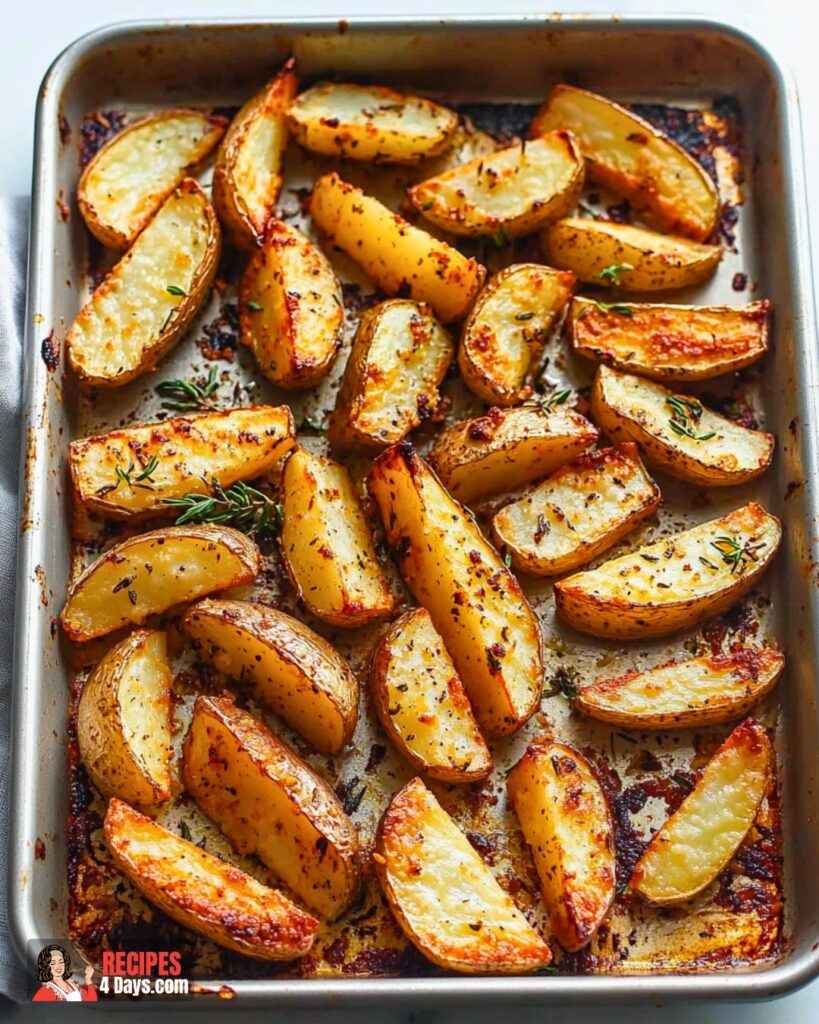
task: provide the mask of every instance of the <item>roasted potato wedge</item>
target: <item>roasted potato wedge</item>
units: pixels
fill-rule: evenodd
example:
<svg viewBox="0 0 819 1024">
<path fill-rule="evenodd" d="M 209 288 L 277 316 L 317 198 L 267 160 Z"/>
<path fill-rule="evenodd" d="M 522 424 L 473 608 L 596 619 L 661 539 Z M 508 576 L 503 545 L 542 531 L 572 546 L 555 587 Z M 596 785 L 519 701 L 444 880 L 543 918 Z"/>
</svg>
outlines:
<svg viewBox="0 0 819 1024">
<path fill-rule="evenodd" d="M 486 269 L 474 259 L 470 259 L 448 244 L 411 225 L 376 199 L 332 173 L 323 176 L 315 183 L 310 203 L 311 216 L 317 227 L 332 243 L 350 256 L 383 292 L 428 303 L 444 323 L 463 318 L 472 305 L 486 275 Z"/>
<path fill-rule="evenodd" d="M 212 490 L 212 480 L 224 489 L 239 481 L 253 480 L 268 473 L 295 443 L 295 430 L 289 406 L 252 408 L 227 410 L 115 430 L 107 434 L 72 441 L 69 447 L 69 464 L 76 500 L 90 511 L 114 519 L 137 519 L 173 511 L 167 500 L 195 493 L 207 494 Z"/>
<path fill-rule="evenodd" d="M 151 369 L 177 343 L 206 298 L 216 272 L 221 248 L 220 228 L 212 207 L 197 181 L 186 179 L 167 199 L 130 248 L 94 292 L 73 323 L 66 340 L 69 364 L 84 384 L 103 388 L 122 385 Z"/>
<path fill-rule="evenodd" d="M 127 539 L 117 544 L 98 557 L 71 585 L 60 620 L 69 639 L 83 641 L 104 635 L 126 625 L 140 625 L 151 615 L 163 612 L 179 603 L 193 601 L 208 594 L 253 581 L 259 570 L 261 557 L 258 547 L 245 535 L 230 527 L 185 525 L 163 528 Z"/>
<path fill-rule="evenodd" d="M 604 308 L 594 300 L 576 296 L 571 302 L 568 325 L 573 348 L 578 355 L 660 381 L 698 381 L 739 370 L 758 360 L 767 352 L 771 303 L 766 299 L 739 308 L 628 303 L 616 305 L 620 312 Z"/>
<path fill-rule="evenodd" d="M 289 121 L 294 138 L 304 147 L 322 155 L 378 164 L 413 164 L 439 153 L 448 147 L 459 122 L 457 113 L 427 99 L 397 92 L 389 88 L 341 83 L 321 83 L 300 94 L 290 108 Z"/>
<path fill-rule="evenodd" d="M 487 402 L 504 406 L 514 404 L 526 395 L 525 387 L 537 371 L 547 339 L 572 294 L 574 279 L 571 273 L 556 271 L 539 264 L 518 264 L 505 268 L 493 277 L 479 295 L 463 329 L 458 355 L 458 364 L 465 383 L 480 398 Z"/>
<path fill-rule="evenodd" d="M 770 433 L 749 429 L 710 410 L 694 397 L 676 394 L 656 383 L 600 365 L 597 371 L 591 395 L 591 415 L 611 441 L 632 441 L 639 444 L 649 464 L 683 480 L 709 486 L 730 486 L 749 482 L 761 476 L 772 462 L 776 438 Z"/>
<path fill-rule="evenodd" d="M 719 211 L 719 196 L 714 182 L 698 161 L 666 135 L 629 110 L 603 97 L 576 87 L 560 84 L 554 88 L 549 98 L 534 118 L 530 132 L 532 139 L 561 128 L 572 132 L 586 161 L 588 179 L 620 194 L 657 229 L 703 241 L 714 231 Z"/>
<path fill-rule="evenodd" d="M 225 120 L 220 117 L 209 116 L 195 110 L 173 109 L 140 119 L 116 135 L 99 150 L 85 168 L 77 186 L 78 205 L 86 225 L 95 237 L 105 245 L 120 250 L 128 249 L 164 201 L 189 173 L 193 173 L 218 143 L 225 131 Z"/>
<path fill-rule="evenodd" d="M 321 752 L 337 755 L 352 737 L 358 715 L 359 684 L 347 663 L 328 642 L 298 620 L 269 607 L 242 601 L 206 599 L 191 607 L 182 620 L 181 628 L 191 639 L 198 654 L 230 677 L 254 684 L 259 698 Z"/>
<path fill-rule="evenodd" d="M 146 811 L 156 808 L 171 797 L 174 778 L 172 766 L 172 726 L 173 710 L 171 696 L 172 675 L 168 661 L 165 633 L 137 630 L 113 647 L 94 668 L 81 693 L 77 717 L 77 736 L 81 758 L 92 782 L 104 797 L 116 796 Z"/>
<path fill-rule="evenodd" d="M 449 334 L 437 321 L 428 307 L 403 299 L 391 299 L 365 311 L 361 317 L 330 422 L 329 440 L 340 447 L 379 450 L 402 439 L 423 420 L 434 413 L 439 401 L 438 389 L 455 354 L 454 344 Z"/>
<path fill-rule="evenodd" d="M 268 221 L 261 246 L 248 264 L 242 278 L 239 297 L 240 340 L 251 350 L 262 373 L 275 384 L 290 388 L 305 388 L 314 386 L 326 375 L 336 358 L 341 343 L 344 312 L 340 285 L 329 262 L 319 247 L 297 229 L 275 218 Z"/>
<path fill-rule="evenodd" d="M 394 796 L 380 824 L 373 858 L 378 878 L 391 909 L 406 936 L 428 959 L 442 968 L 468 974 L 521 974 L 544 966 L 552 960 L 549 948 L 496 881 L 492 873 L 422 781 L 416 777 Z"/>
<path fill-rule="evenodd" d="M 617 286 L 625 291 L 657 291 L 678 289 L 702 283 L 712 275 L 721 259 L 723 249 L 718 245 L 709 245 L 684 238 L 664 235 L 633 225 L 589 218 L 569 217 L 547 225 L 542 234 L 544 253 L 549 265 L 571 271 L 581 280 L 600 285 L 608 281 L 601 273 L 614 265 L 622 268 L 617 275 Z"/>
<path fill-rule="evenodd" d="M 383 728 L 398 749 L 414 768 L 432 778 L 451 783 L 470 782 L 486 778 L 493 768 L 491 755 L 479 731 L 463 686 L 442 640 L 425 609 L 417 608 L 403 615 L 380 640 L 373 654 L 370 677 L 370 693 Z"/>
<path fill-rule="evenodd" d="M 540 882 L 543 900 L 548 910 L 551 928 L 561 945 L 569 952 L 577 951 L 589 942 L 608 913 L 615 895 L 615 853 L 613 827 L 606 798 L 592 767 L 578 750 L 565 744 L 544 739 L 533 742 L 508 776 L 508 793 L 525 838 L 530 848 Z"/>
<path fill-rule="evenodd" d="M 352 902 L 360 887 L 360 856 L 356 829 L 327 783 L 258 720 L 225 697 L 197 697 L 192 722 L 183 747 L 183 772 L 185 787 L 205 814 L 214 820 L 240 853 L 257 855 L 299 898 L 323 917 L 333 920 Z"/>
<path fill-rule="evenodd" d="M 352 627 L 389 615 L 396 604 L 388 582 L 377 560 L 370 528 L 347 470 L 337 463 L 297 447 L 285 463 L 282 486 L 283 522 L 281 549 L 286 568 L 302 601 L 313 614 L 334 625 Z"/>
<path fill-rule="evenodd" d="M 775 687 L 784 667 L 785 658 L 781 651 L 772 646 L 762 646 L 668 662 L 646 671 L 632 671 L 618 677 L 601 679 L 579 691 L 573 706 L 593 718 L 626 728 L 658 730 L 688 728 L 717 724 L 741 718 Z"/>
<path fill-rule="evenodd" d="M 231 240 L 238 248 L 252 248 L 259 244 L 280 192 L 282 181 L 282 162 L 288 139 L 287 113 L 298 88 L 298 77 L 295 62 L 291 57 L 271 81 L 242 107 L 233 119 L 219 149 L 213 180 L 213 203 Z"/>
<path fill-rule="evenodd" d="M 736 727 L 706 766 L 695 786 L 678 809 L 655 834 L 635 867 L 629 887 L 653 903 L 663 905 L 680 903 L 693 897 L 711 883 L 728 864 L 750 828 L 769 786 L 773 752 L 765 728 L 755 719 L 747 719 Z"/>
<path fill-rule="evenodd" d="M 584 450 L 597 440 L 598 432 L 590 422 L 574 410 L 561 406 L 550 407 L 536 401 L 509 409 L 490 408 L 484 416 L 452 425 L 440 434 L 429 456 L 429 463 L 452 496 L 464 502 L 514 489 L 546 475 Z"/>
<path fill-rule="evenodd" d="M 575 628 L 596 636 L 626 639 L 665 635 L 691 627 L 728 608 L 752 588 L 774 557 L 782 535 L 779 522 L 754 501 L 719 518 L 649 544 L 607 562 L 597 568 L 559 580 L 555 585 L 556 607 L 562 618 Z"/>
<path fill-rule="evenodd" d="M 273 961 L 294 959 L 307 953 L 313 945 L 319 922 L 280 893 L 260 883 L 239 869 L 164 828 L 118 799 L 109 802 L 104 824 L 104 836 L 115 865 L 145 897 L 178 922 L 223 947 L 254 958 Z"/>
<path fill-rule="evenodd" d="M 576 206 L 584 181 L 583 160 L 572 134 L 556 130 L 530 142 L 498 150 L 490 156 L 480 156 L 469 162 L 413 186 L 408 191 L 409 202 L 431 223 L 456 235 L 473 236 L 485 235 L 512 238 L 534 233 L 552 220 L 566 215 Z"/>
<path fill-rule="evenodd" d="M 588 563 L 618 542 L 658 509 L 661 498 L 660 490 L 642 466 L 636 445 L 626 443 L 615 447 L 588 451 L 564 466 L 523 497 L 503 507 L 493 518 L 493 535 L 500 549 L 509 553 L 516 570 L 539 576 L 551 576 L 574 570 Z"/>
<path fill-rule="evenodd" d="M 407 586 L 430 615 L 436 630 L 440 633 L 468 695 L 478 724 L 492 737 L 517 732 L 537 707 L 542 689 L 543 666 L 539 625 L 519 584 L 483 536 L 471 516 L 448 494 L 436 477 L 406 441 L 383 452 L 375 461 L 369 480 L 370 491 L 381 512 L 386 534 Z"/>
</svg>

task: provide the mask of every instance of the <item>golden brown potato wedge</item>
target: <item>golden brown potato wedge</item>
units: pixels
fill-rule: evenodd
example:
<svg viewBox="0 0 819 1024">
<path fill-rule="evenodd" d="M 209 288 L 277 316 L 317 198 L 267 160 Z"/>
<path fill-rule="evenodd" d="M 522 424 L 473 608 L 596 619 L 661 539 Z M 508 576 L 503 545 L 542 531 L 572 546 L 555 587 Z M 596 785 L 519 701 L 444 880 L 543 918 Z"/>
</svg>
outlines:
<svg viewBox="0 0 819 1024">
<path fill-rule="evenodd" d="M 341 343 L 344 314 L 341 289 L 331 265 L 319 247 L 297 229 L 274 218 L 268 222 L 262 243 L 247 266 L 242 278 L 239 297 L 240 340 L 252 351 L 262 373 L 275 384 L 290 388 L 305 388 L 314 386 L 328 373 L 336 358 Z"/>
<path fill-rule="evenodd" d="M 537 264 L 517 264 L 506 268 L 493 277 L 479 295 L 463 329 L 458 355 L 458 364 L 465 383 L 476 395 L 488 403 L 510 406 L 521 400 L 538 369 L 546 342 L 571 296 L 575 276 Z"/>
<path fill-rule="evenodd" d="M 357 721 L 359 689 L 358 681 L 346 662 L 329 643 L 298 620 L 267 606 L 247 602 L 221 599 L 206 599 L 191 607 L 182 620 L 181 628 L 191 638 L 197 653 L 230 677 L 254 684 L 259 698 L 321 752 L 337 755 L 351 738 Z"/>
<path fill-rule="evenodd" d="M 544 966 L 551 961 L 550 949 L 495 880 L 493 874 L 422 781 L 416 777 L 394 796 L 380 824 L 373 858 L 378 878 L 391 909 L 406 936 L 429 960 L 443 968 L 469 974 L 521 974 Z"/>
<path fill-rule="evenodd" d="M 578 692 L 574 707 L 593 718 L 627 728 L 659 730 L 697 727 L 716 724 L 741 718 L 775 686 L 784 668 L 785 658 L 781 651 L 772 646 L 762 646 L 668 662 L 646 671 L 632 671 L 618 677 L 600 679 Z"/>
<path fill-rule="evenodd" d="M 574 208 L 583 186 L 584 164 L 575 140 L 569 132 L 555 131 L 529 142 L 499 150 L 489 156 L 480 156 L 469 162 L 413 186 L 408 191 L 409 201 L 425 218 L 438 227 L 458 235 L 473 236 L 488 235 L 506 239 L 534 233 L 550 221 L 566 215 Z"/>
<path fill-rule="evenodd" d="M 172 726 L 173 710 L 171 696 L 172 675 L 167 656 L 165 633 L 137 630 L 109 650 L 92 672 L 81 693 L 77 718 L 77 736 L 81 759 L 92 782 L 104 797 L 116 796 L 146 811 L 156 808 L 171 797 L 174 778 L 172 767 Z"/>
<path fill-rule="evenodd" d="M 586 452 L 560 469 L 523 497 L 503 507 L 493 518 L 493 534 L 499 548 L 510 553 L 514 569 L 540 576 L 553 576 L 579 568 L 613 546 L 655 512 L 661 501 L 660 490 L 642 466 L 636 445 L 625 443 L 618 446 Z"/>
<path fill-rule="evenodd" d="M 213 480 L 222 488 L 266 475 L 295 443 L 295 430 L 289 406 L 252 408 L 227 410 L 115 430 L 107 434 L 72 441 L 69 447 L 69 464 L 76 500 L 92 512 L 114 519 L 135 519 L 174 511 L 166 500 L 190 495 L 211 493 Z"/>
<path fill-rule="evenodd" d="M 282 181 L 282 162 L 288 139 L 287 112 L 299 86 L 295 62 L 291 57 L 268 84 L 242 107 L 233 119 L 219 149 L 213 181 L 213 203 L 233 243 L 240 248 L 252 248 L 259 244 L 280 192 Z"/>
<path fill-rule="evenodd" d="M 255 853 L 305 904 L 327 919 L 336 919 L 352 901 L 360 888 L 360 859 L 357 832 L 327 783 L 258 720 L 225 697 L 197 697 L 192 722 L 184 744 L 183 771 L 185 787 L 205 814 L 214 820 L 240 853 Z"/>
<path fill-rule="evenodd" d="M 195 110 L 173 109 L 139 119 L 116 135 L 99 150 L 85 168 L 77 186 L 78 206 L 88 228 L 104 245 L 121 250 L 127 249 L 150 221 L 163 202 L 188 174 L 193 174 L 224 134 L 225 122 L 221 117 L 209 116 Z"/>
<path fill-rule="evenodd" d="M 427 99 L 397 92 L 390 88 L 339 83 L 321 83 L 298 95 L 290 110 L 289 121 L 294 138 L 307 149 L 323 155 L 379 164 L 414 164 L 447 148 L 459 122 L 455 112 Z"/>
<path fill-rule="evenodd" d="M 711 883 L 728 864 L 750 828 L 769 786 L 773 752 L 766 730 L 757 720 L 747 719 L 736 727 L 706 766 L 696 784 L 678 809 L 653 836 L 646 850 L 635 867 L 629 887 L 653 903 L 669 906 L 690 899 Z"/>
<path fill-rule="evenodd" d="M 396 601 L 375 554 L 371 530 L 347 470 L 336 462 L 296 447 L 285 464 L 282 486 L 283 518 L 281 549 L 285 565 L 302 601 L 313 614 L 333 625 L 351 627 L 390 615 Z"/>
<path fill-rule="evenodd" d="M 175 920 L 219 945 L 250 957 L 272 961 L 293 959 L 306 954 L 313 945 L 319 922 L 275 890 L 263 885 L 247 874 L 168 830 L 116 798 L 109 802 L 104 824 L 104 836 L 115 865 L 144 896 Z"/>
<path fill-rule="evenodd" d="M 216 272 L 221 248 L 221 233 L 213 208 L 196 180 L 186 179 L 167 199 L 130 248 L 94 292 L 77 317 L 68 334 L 66 344 L 70 365 L 83 383 L 103 388 L 122 385 L 151 369 L 177 343 L 206 298 Z"/>
<path fill-rule="evenodd" d="M 394 623 L 379 642 L 373 654 L 370 677 L 370 693 L 383 728 L 401 753 L 415 769 L 433 778 L 452 783 L 471 782 L 488 777 L 493 767 L 491 755 L 479 731 L 463 686 L 442 640 L 425 609 L 417 608 L 407 613 Z"/>
<path fill-rule="evenodd" d="M 535 116 L 530 133 L 532 138 L 562 128 L 572 132 L 584 157 L 589 180 L 619 193 L 657 229 L 703 241 L 713 232 L 719 212 L 719 196 L 714 182 L 702 166 L 679 145 L 639 116 L 606 98 L 573 86 L 561 84 L 554 88 L 548 100 Z"/>
<path fill-rule="evenodd" d="M 452 425 L 440 434 L 429 456 L 429 463 L 452 496 L 464 502 L 514 489 L 546 475 L 593 444 L 599 438 L 596 428 L 580 414 L 569 408 L 533 401 L 511 409 L 490 408 L 484 416 Z"/>
<path fill-rule="evenodd" d="M 429 304 L 444 323 L 463 318 L 473 303 L 486 275 L 485 268 L 446 243 L 411 225 L 376 199 L 332 173 L 323 176 L 315 183 L 310 204 L 311 215 L 317 227 L 332 243 L 350 256 L 367 274 L 376 286 L 389 295 L 398 295 Z"/>
<path fill-rule="evenodd" d="M 587 298 L 575 297 L 571 302 L 568 323 L 573 349 L 578 355 L 660 381 L 698 381 L 739 370 L 758 360 L 767 352 L 771 303 L 766 299 L 739 308 L 629 303 L 616 304 L 618 312 Z"/>
<path fill-rule="evenodd" d="M 208 594 L 252 581 L 259 571 L 261 555 L 258 548 L 247 536 L 230 527 L 185 525 L 163 528 L 127 539 L 117 544 L 98 557 L 71 585 L 61 619 L 64 630 L 71 640 L 83 641 L 104 635 L 127 625 L 139 625 L 149 617 L 183 602 L 193 601 Z"/>
<path fill-rule="evenodd" d="M 392 299 L 368 309 L 361 317 L 330 422 L 329 436 L 330 442 L 341 447 L 379 450 L 402 439 L 424 419 L 434 414 L 439 401 L 438 389 L 454 356 L 455 348 L 450 335 L 435 319 L 429 307 L 404 299 Z"/>
<path fill-rule="evenodd" d="M 508 776 L 508 793 L 525 838 L 530 848 L 540 882 L 543 900 L 548 910 L 551 928 L 561 945 L 569 952 L 578 950 L 589 942 L 608 913 L 615 894 L 615 853 L 613 827 L 606 798 L 592 767 L 578 750 L 563 743 L 542 739 L 531 744 Z"/>
<path fill-rule="evenodd" d="M 385 451 L 375 462 L 369 480 L 370 491 L 380 510 L 386 533 L 405 581 L 419 603 L 428 610 L 435 628 L 440 633 L 467 692 L 478 724 L 491 736 L 508 735 L 520 729 L 538 705 L 542 687 L 543 666 L 539 625 L 519 584 L 483 536 L 473 519 L 448 493 L 408 442 L 404 442 Z"/>
<path fill-rule="evenodd" d="M 608 282 L 603 273 L 607 268 L 618 266 L 617 285 L 625 291 L 654 291 L 678 289 L 701 283 L 712 275 L 721 259 L 723 249 L 718 245 L 709 245 L 674 236 L 664 235 L 634 225 L 589 218 L 568 217 L 548 225 L 543 231 L 542 242 L 547 262 L 555 267 L 572 271 L 579 280 L 600 285 Z"/>
<path fill-rule="evenodd" d="M 772 561 L 782 536 L 779 522 L 754 501 L 719 518 L 649 544 L 607 562 L 597 568 L 559 580 L 555 585 L 556 606 L 560 616 L 576 629 L 598 636 L 624 639 L 666 635 L 691 627 L 729 607 L 747 593 Z"/>
<path fill-rule="evenodd" d="M 727 486 L 746 483 L 757 478 L 767 470 L 773 458 L 775 439 L 772 434 L 747 428 L 708 409 L 697 398 L 673 393 L 656 383 L 600 365 L 597 371 L 591 395 L 591 415 L 611 441 L 632 441 L 639 444 L 648 463 L 686 481 L 711 486 Z"/>
</svg>

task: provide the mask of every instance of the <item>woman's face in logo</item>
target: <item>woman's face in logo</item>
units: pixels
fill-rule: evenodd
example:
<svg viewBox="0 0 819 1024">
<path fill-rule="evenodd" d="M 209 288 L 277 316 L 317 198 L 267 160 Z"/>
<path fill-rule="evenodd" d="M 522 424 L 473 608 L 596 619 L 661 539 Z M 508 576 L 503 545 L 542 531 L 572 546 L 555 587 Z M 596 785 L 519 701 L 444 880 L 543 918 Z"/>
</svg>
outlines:
<svg viewBox="0 0 819 1024">
<path fill-rule="evenodd" d="M 51 953 L 50 964 L 52 976 L 55 979 L 62 979 L 65 973 L 65 962 L 62 953 L 55 951 Z"/>
</svg>

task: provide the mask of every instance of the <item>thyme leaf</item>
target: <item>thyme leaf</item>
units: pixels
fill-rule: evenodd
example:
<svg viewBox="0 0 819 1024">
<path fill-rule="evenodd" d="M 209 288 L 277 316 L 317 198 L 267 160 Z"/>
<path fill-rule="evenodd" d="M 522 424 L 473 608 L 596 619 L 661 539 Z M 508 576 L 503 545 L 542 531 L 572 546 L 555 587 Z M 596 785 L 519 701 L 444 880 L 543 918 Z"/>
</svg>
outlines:
<svg viewBox="0 0 819 1024">
<path fill-rule="evenodd" d="M 180 498 L 165 499 L 165 504 L 180 510 L 174 524 L 181 525 L 191 522 L 213 524 L 230 524 L 250 536 L 262 533 L 275 537 L 280 533 L 283 520 L 283 508 L 261 491 L 243 482 L 236 483 L 226 490 L 214 479 L 208 482 L 204 477 L 211 493 L 192 493 Z"/>
<path fill-rule="evenodd" d="M 703 407 L 698 401 L 673 395 L 666 397 L 666 403 L 671 409 L 671 416 L 669 420 L 670 427 L 676 434 L 696 440 L 708 440 L 716 436 L 715 432 L 711 431 L 703 433 L 698 432 L 697 427 L 703 412 Z"/>
<path fill-rule="evenodd" d="M 595 275 L 596 278 L 615 287 L 619 285 L 619 276 L 621 272 L 635 269 L 632 264 L 624 262 L 610 265 L 604 268 Z"/>
<path fill-rule="evenodd" d="M 158 395 L 167 400 L 162 402 L 161 407 L 166 410 L 183 412 L 215 408 L 212 398 L 218 387 L 217 374 L 217 368 L 214 364 L 210 370 L 206 383 L 202 385 L 193 380 L 175 379 L 164 381 L 155 386 L 155 390 Z"/>
</svg>

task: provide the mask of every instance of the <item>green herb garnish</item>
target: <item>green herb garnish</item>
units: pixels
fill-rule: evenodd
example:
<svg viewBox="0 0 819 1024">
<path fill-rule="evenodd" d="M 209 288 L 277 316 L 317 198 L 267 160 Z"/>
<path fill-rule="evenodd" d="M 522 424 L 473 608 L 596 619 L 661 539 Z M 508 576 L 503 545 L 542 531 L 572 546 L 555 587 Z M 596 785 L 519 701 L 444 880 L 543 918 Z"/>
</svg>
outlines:
<svg viewBox="0 0 819 1024">
<path fill-rule="evenodd" d="M 174 379 L 162 382 L 155 387 L 156 393 L 167 400 L 162 403 L 162 408 L 167 410 L 184 412 L 205 409 L 213 409 L 214 405 L 211 399 L 218 387 L 217 374 L 217 367 L 213 365 L 210 370 L 206 383 L 202 386 L 194 381 L 179 379 Z"/>
<path fill-rule="evenodd" d="M 601 312 L 606 313 L 614 313 L 631 318 L 634 316 L 633 310 L 627 305 L 619 303 L 610 304 L 600 300 L 592 300 Z"/>
<path fill-rule="evenodd" d="M 263 308 L 261 304 L 254 300 L 249 300 L 246 304 L 248 310 L 252 312 L 259 312 L 263 310 Z"/>
<path fill-rule="evenodd" d="M 761 543 L 752 544 L 748 542 L 742 545 L 733 537 L 724 535 L 711 542 L 711 546 L 715 548 L 723 560 L 730 568 L 731 575 L 743 567 L 743 560 L 746 559 L 757 563 L 758 559 L 756 552 L 765 545 Z"/>
<path fill-rule="evenodd" d="M 191 522 L 211 524 L 230 524 L 250 536 L 260 533 L 276 536 L 280 533 L 283 520 L 283 508 L 267 495 L 243 482 L 236 483 L 225 491 L 214 478 L 209 482 L 204 478 L 212 494 L 189 494 L 180 498 L 166 499 L 165 504 L 181 511 L 174 523 L 179 526 Z"/>
<path fill-rule="evenodd" d="M 549 681 L 544 691 L 544 697 L 549 697 L 561 695 L 570 701 L 576 699 L 578 692 L 579 673 L 576 669 L 559 666 Z"/>
<path fill-rule="evenodd" d="M 715 432 L 698 433 L 696 427 L 700 420 L 703 410 L 702 405 L 695 400 L 672 395 L 667 397 L 666 404 L 670 406 L 672 412 L 669 424 L 672 430 L 679 435 L 688 437 L 695 440 L 708 440 L 716 436 Z"/>
<path fill-rule="evenodd" d="M 187 822 L 183 821 L 180 824 L 180 831 L 182 838 L 192 843 L 192 834 Z"/>
<path fill-rule="evenodd" d="M 167 285 L 166 288 L 167 292 L 172 295 L 178 297 L 187 297 L 187 292 L 180 287 L 176 285 Z"/>
<path fill-rule="evenodd" d="M 509 244 L 510 238 L 506 229 L 505 226 L 501 225 L 496 235 L 492 236 L 492 240 L 496 248 L 503 248 Z"/>
<path fill-rule="evenodd" d="M 607 266 L 595 275 L 595 278 L 605 282 L 610 285 L 615 287 L 619 285 L 619 276 L 621 272 L 635 269 L 632 264 L 626 263 L 620 263 Z"/>
</svg>

